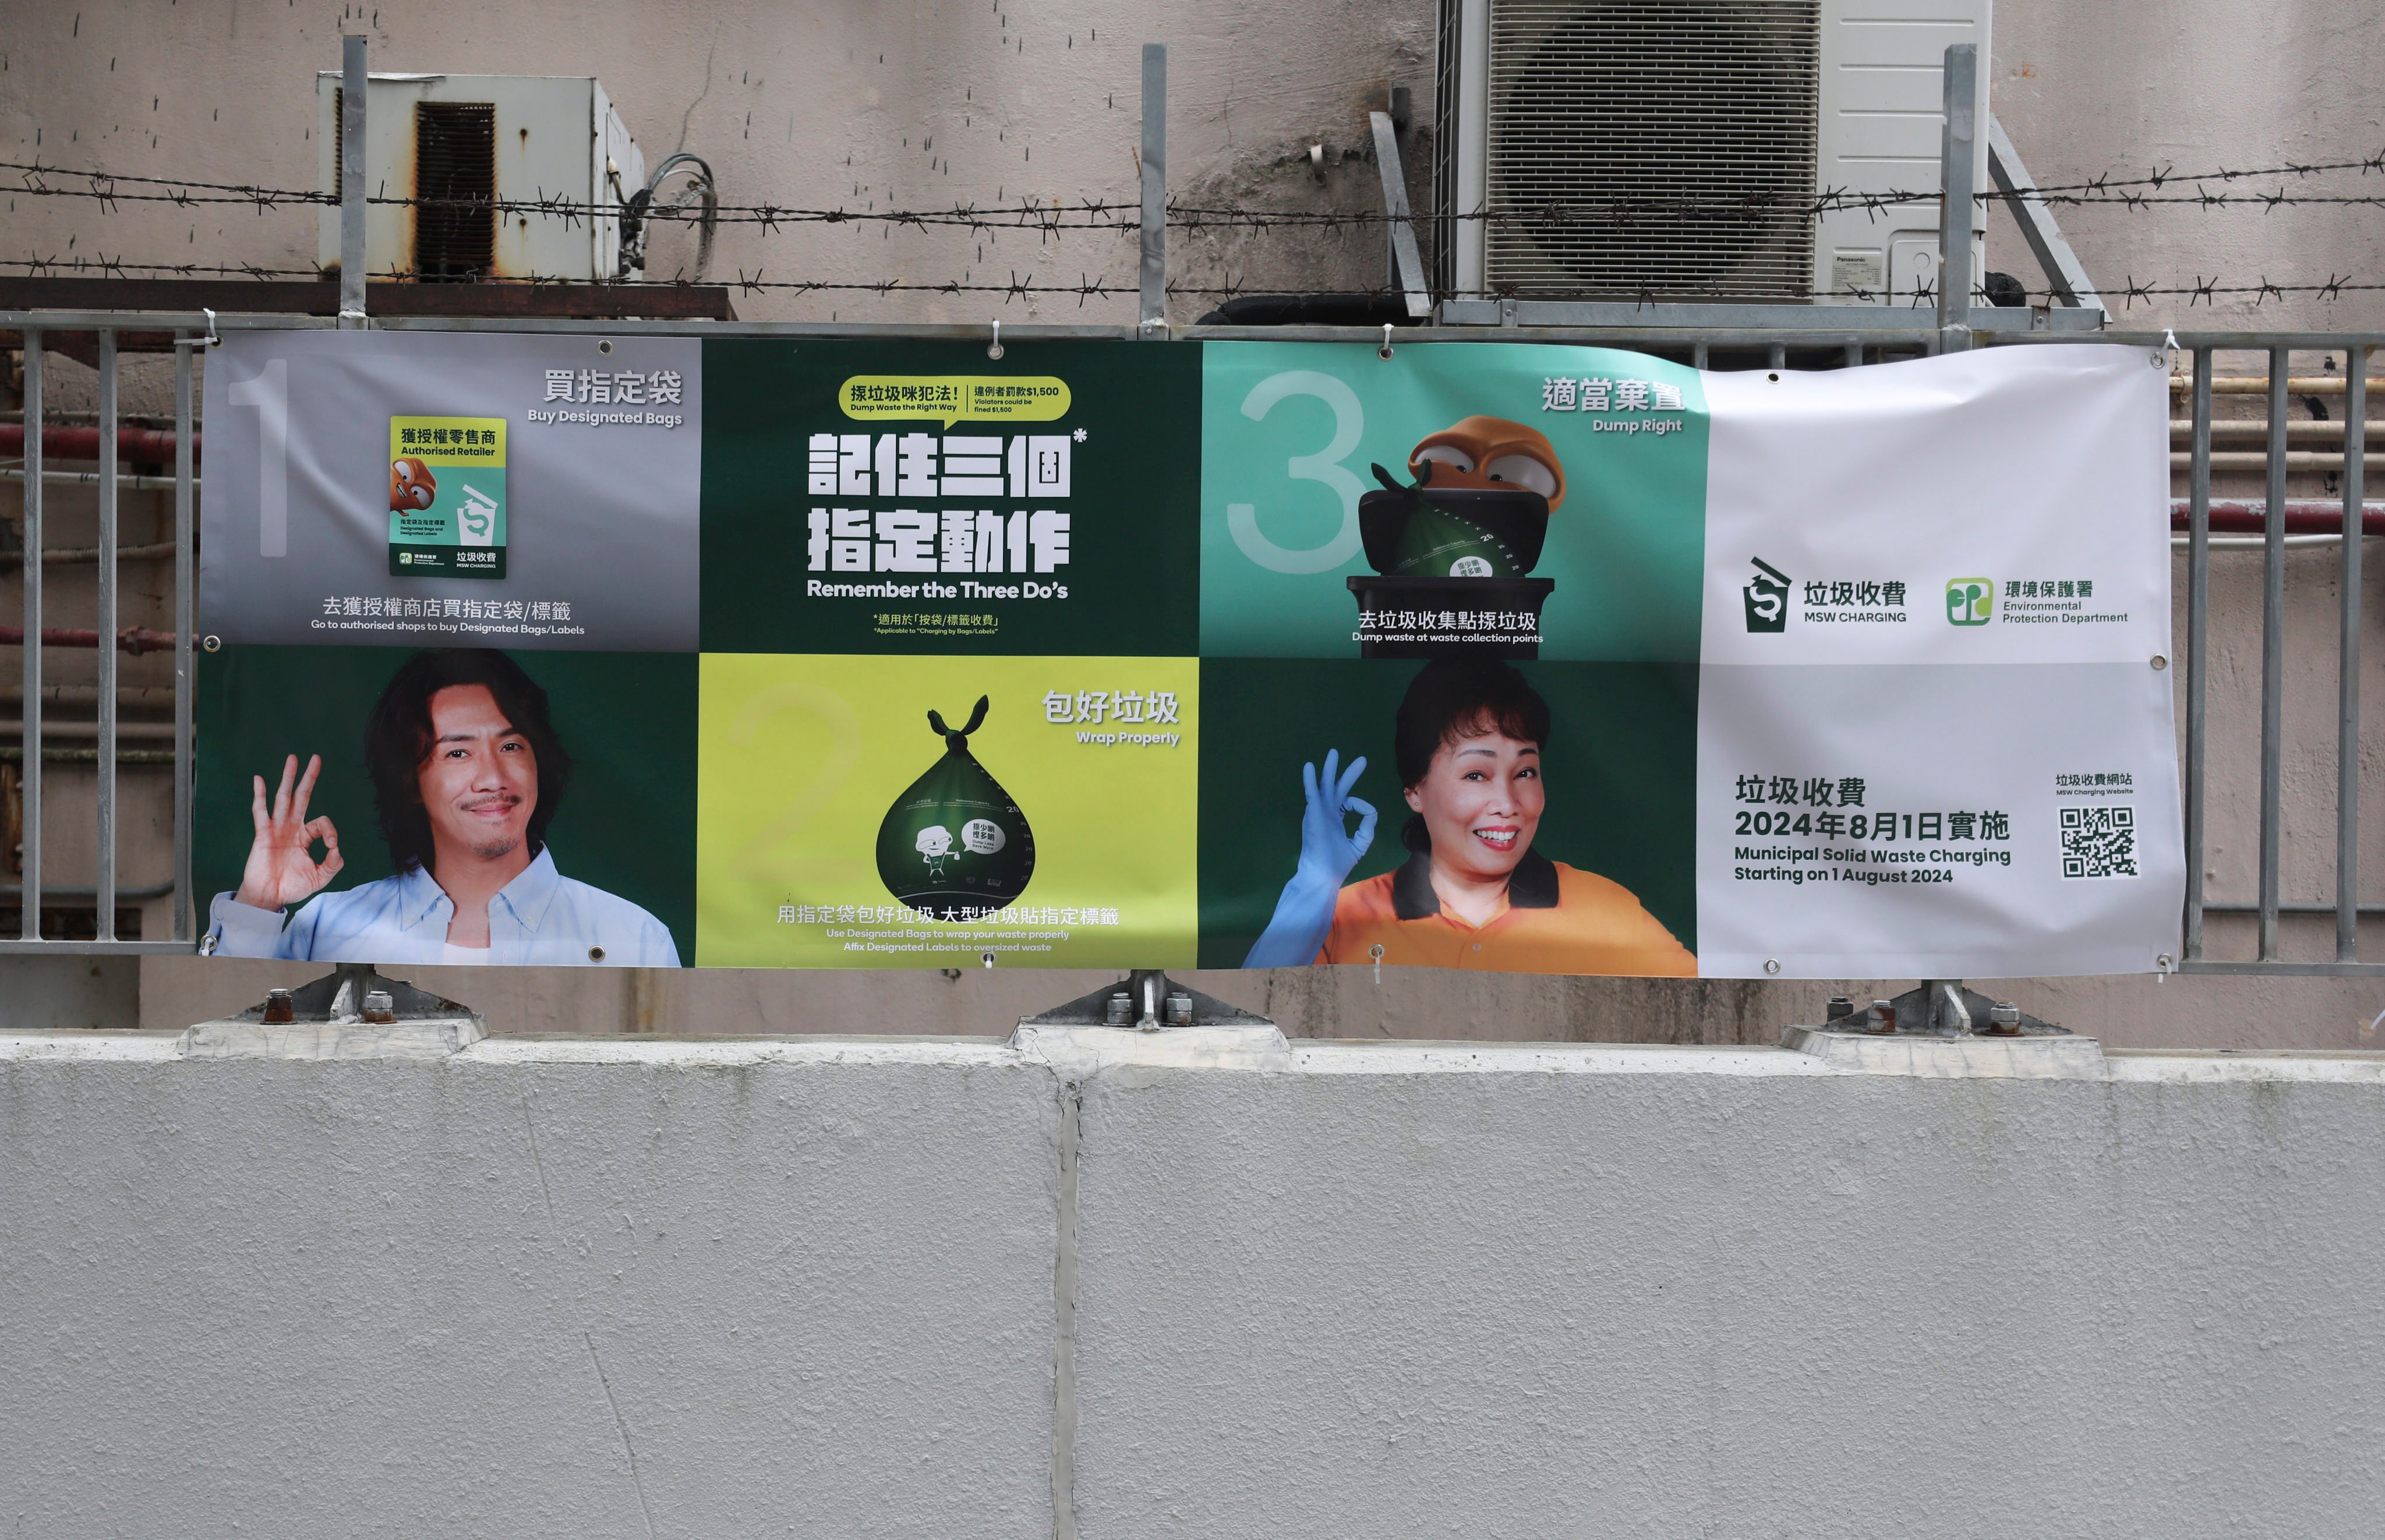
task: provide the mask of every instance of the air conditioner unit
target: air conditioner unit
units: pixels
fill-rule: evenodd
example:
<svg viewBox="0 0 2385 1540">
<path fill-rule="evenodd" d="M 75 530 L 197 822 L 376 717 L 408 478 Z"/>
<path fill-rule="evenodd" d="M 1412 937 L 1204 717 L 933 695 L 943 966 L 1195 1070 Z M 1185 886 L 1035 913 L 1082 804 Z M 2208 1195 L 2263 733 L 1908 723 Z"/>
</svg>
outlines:
<svg viewBox="0 0 2385 1540">
<path fill-rule="evenodd" d="M 1437 101 L 1438 287 L 1459 297 L 1906 304 L 1934 288 L 1938 258 L 1943 53 L 1951 43 L 1979 45 L 1978 123 L 1989 122 L 1991 0 L 1442 0 Z M 1926 194 L 1929 200 L 1812 215 L 1803 206 L 1821 193 Z M 1988 134 L 1979 132 L 1974 186 L 1987 188 Z M 1980 271 L 1985 210 L 1974 205 L 1974 274 Z"/>
<path fill-rule="evenodd" d="M 621 272 L 622 205 L 645 186 L 644 160 L 597 80 L 584 78 L 372 73 L 368 78 L 365 162 L 368 196 L 462 201 L 368 205 L 366 255 L 368 274 L 396 273 L 425 282 L 529 277 L 585 282 L 638 275 Z M 335 71 L 318 75 L 318 185 L 336 198 L 340 193 L 342 77 Z M 340 208 L 323 206 L 318 218 L 318 262 L 327 270 L 337 269 L 341 250 Z M 543 198 L 571 213 L 522 210 L 501 214 L 479 202 L 535 203 Z"/>
</svg>

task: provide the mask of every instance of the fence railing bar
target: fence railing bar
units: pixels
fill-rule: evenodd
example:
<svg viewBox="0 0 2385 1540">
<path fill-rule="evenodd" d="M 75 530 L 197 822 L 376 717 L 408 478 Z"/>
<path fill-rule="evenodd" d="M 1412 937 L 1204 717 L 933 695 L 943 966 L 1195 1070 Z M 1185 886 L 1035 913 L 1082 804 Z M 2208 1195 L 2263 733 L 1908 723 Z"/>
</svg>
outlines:
<svg viewBox="0 0 2385 1540">
<path fill-rule="evenodd" d="M 194 570 L 193 567 L 194 513 L 194 346 L 175 347 L 176 456 L 174 471 L 175 570 L 174 611 L 174 703 L 173 828 L 174 870 L 172 935 L 179 939 L 195 939 L 191 886 L 193 838 L 194 711 L 195 681 L 193 650 Z"/>
<path fill-rule="evenodd" d="M 43 767 L 39 747 L 42 733 L 44 647 L 44 528 L 43 434 L 44 339 L 40 328 L 23 329 L 23 405 L 28 432 L 22 452 L 25 471 L 23 543 L 28 558 L 22 564 L 23 641 L 21 649 L 22 740 L 36 750 L 24 756 L 21 770 L 20 934 L 27 943 L 39 943 L 42 892 Z"/>
<path fill-rule="evenodd" d="M 2366 435 L 2367 349 L 2356 345 L 2346 350 L 2345 455 L 2342 486 L 2346 521 L 2341 558 L 2339 699 L 2337 897 L 2336 958 L 2347 963 L 2355 959 L 2358 941 L 2358 830 L 2360 755 L 2360 663 L 2363 608 L 2362 540 L 2353 536 L 2365 514 L 2365 457 L 2358 451 Z"/>
<path fill-rule="evenodd" d="M 102 639 L 113 637 L 118 628 L 118 561 L 119 492 L 117 482 L 119 420 L 118 404 L 119 379 L 117 331 L 104 328 L 98 334 L 98 397 L 101 480 L 98 492 L 97 629 Z M 96 930 L 100 942 L 115 942 L 115 885 L 117 845 L 117 725 L 118 647 L 98 647 L 98 734 L 96 773 Z"/>
<path fill-rule="evenodd" d="M 2276 960 L 2205 959 L 2187 961 L 2179 970 L 2181 973 L 2198 975 L 2286 977 L 2332 977 L 2385 978 L 2385 963 L 2302 962 Z"/>
<path fill-rule="evenodd" d="M 2195 348 L 2190 507 L 2185 841 L 2188 858 L 2183 955 L 2190 961 L 2203 955 L 2204 899 L 2204 808 L 2207 716 L 2206 667 L 2208 620 L 2211 422 L 2215 363 L 2212 348 Z"/>
<path fill-rule="evenodd" d="M 2259 902 L 2258 958 L 2265 960 L 2276 959 L 2281 836 L 2282 688 L 2285 558 L 2286 434 L 2291 349 L 2279 347 L 2270 350 L 2270 387 L 2267 397 L 2268 457 L 2265 524 L 2259 831 Z"/>
</svg>

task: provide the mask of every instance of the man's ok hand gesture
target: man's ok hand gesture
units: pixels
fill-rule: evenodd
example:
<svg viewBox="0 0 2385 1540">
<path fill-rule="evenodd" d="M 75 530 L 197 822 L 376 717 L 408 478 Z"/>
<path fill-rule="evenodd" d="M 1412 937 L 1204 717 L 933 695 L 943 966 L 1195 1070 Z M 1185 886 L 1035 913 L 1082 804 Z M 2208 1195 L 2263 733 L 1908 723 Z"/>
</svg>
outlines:
<svg viewBox="0 0 2385 1540">
<path fill-rule="evenodd" d="M 337 831 L 328 815 L 307 820 L 306 808 L 321 767 L 320 756 L 311 756 L 301 778 L 294 755 L 288 757 L 269 808 L 264 779 L 255 776 L 252 814 L 256 834 L 234 900 L 255 908 L 275 910 L 306 900 L 327 885 L 343 867 Z M 318 863 L 309 852 L 318 837 L 327 851 Z"/>
</svg>

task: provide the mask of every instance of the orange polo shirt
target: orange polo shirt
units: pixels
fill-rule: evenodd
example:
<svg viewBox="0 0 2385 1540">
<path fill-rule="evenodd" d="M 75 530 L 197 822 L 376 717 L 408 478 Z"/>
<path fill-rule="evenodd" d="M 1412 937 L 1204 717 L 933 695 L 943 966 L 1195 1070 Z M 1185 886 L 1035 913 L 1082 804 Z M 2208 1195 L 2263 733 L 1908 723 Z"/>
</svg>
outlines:
<svg viewBox="0 0 2385 1540">
<path fill-rule="evenodd" d="M 1372 963 L 1558 974 L 1696 977 L 1695 958 L 1620 884 L 1591 872 L 1553 862 L 1557 877 L 1557 902 L 1551 908 L 1519 908 L 1508 905 L 1480 929 L 1444 910 L 1415 919 L 1399 919 L 1392 902 L 1396 870 L 1340 889 L 1330 932 L 1316 961 L 1346 964 Z"/>
</svg>

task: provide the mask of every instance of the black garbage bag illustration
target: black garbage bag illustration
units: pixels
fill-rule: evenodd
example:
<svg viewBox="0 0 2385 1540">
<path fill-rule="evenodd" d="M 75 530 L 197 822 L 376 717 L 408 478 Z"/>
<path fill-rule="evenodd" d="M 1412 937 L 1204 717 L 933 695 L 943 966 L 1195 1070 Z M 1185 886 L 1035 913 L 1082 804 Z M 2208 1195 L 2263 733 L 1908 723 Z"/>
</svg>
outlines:
<svg viewBox="0 0 2385 1540">
<path fill-rule="evenodd" d="M 948 920 L 960 918 L 964 909 L 980 911 L 1006 907 L 1023 894 L 1034 869 L 1033 835 L 1027 820 L 1009 795 L 968 749 L 968 737 L 980 727 L 990 708 L 990 697 L 981 696 L 962 730 L 950 731 L 938 710 L 926 713 L 930 727 L 945 741 L 945 753 L 896 799 L 882 821 L 877 844 L 877 865 L 883 884 L 903 905 Z"/>
<path fill-rule="evenodd" d="M 1546 436 L 1522 424 L 1477 415 L 1428 436 L 1412 450 L 1408 467 L 1415 483 L 1405 484 L 1379 464 L 1371 468 L 1381 487 L 1360 497 L 1359 520 L 1364 549 L 1374 574 L 1346 580 L 1359 607 L 1361 655 L 1372 657 L 1426 657 L 1488 652 L 1525 657 L 1537 657 L 1541 609 L 1555 583 L 1530 575 L 1542 554 L 1552 512 L 1565 501 L 1563 470 Z"/>
</svg>

